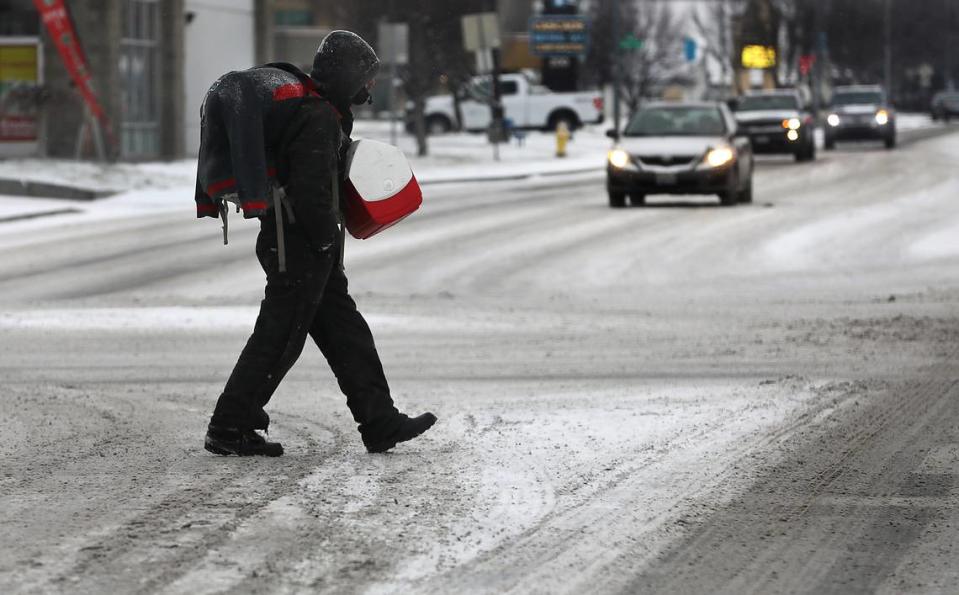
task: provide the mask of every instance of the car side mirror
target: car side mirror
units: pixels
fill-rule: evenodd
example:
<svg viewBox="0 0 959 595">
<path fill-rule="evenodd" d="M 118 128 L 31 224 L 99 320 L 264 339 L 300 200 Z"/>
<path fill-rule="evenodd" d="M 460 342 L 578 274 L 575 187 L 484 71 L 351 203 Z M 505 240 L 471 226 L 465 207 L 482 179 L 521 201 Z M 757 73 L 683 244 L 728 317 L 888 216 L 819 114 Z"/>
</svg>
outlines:
<svg viewBox="0 0 959 595">
<path fill-rule="evenodd" d="M 614 129 L 608 129 L 605 134 L 608 138 L 614 139 L 614 140 L 619 138 L 618 130 Z"/>
</svg>

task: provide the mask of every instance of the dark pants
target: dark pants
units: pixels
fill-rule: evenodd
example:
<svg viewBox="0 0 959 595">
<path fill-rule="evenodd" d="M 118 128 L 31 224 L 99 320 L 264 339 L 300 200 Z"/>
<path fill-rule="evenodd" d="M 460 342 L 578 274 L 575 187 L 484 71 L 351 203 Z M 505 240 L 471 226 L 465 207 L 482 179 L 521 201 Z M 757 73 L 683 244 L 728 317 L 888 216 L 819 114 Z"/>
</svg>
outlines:
<svg viewBox="0 0 959 595">
<path fill-rule="evenodd" d="M 347 281 L 341 262 L 339 246 L 334 246 L 326 253 L 315 253 L 308 245 L 305 234 L 295 225 L 285 226 L 287 273 L 279 273 L 275 221 L 272 215 L 261 218 L 261 230 L 257 240 L 256 254 L 268 278 L 265 293 L 254 329 L 218 401 L 211 421 L 214 425 L 252 429 L 266 429 L 269 419 L 263 410 L 283 378 L 298 358 L 308 333 L 327 359 L 362 435 L 367 438 L 389 435 L 398 427 L 401 418 L 393 404 L 382 366 L 369 328 L 348 292 Z"/>
</svg>

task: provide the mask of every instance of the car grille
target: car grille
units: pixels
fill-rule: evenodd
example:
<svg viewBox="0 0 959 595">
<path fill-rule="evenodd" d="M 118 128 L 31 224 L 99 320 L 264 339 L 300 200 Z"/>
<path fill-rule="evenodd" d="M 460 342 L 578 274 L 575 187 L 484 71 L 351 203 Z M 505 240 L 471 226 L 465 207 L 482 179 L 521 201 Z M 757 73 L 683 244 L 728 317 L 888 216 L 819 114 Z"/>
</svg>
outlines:
<svg viewBox="0 0 959 595">
<path fill-rule="evenodd" d="M 739 125 L 747 131 L 762 129 L 775 128 L 780 129 L 782 126 L 783 119 L 766 119 L 762 120 L 751 121 L 747 123 L 742 123 Z"/>
<path fill-rule="evenodd" d="M 644 165 L 666 167 L 690 165 L 696 158 L 696 156 L 683 155 L 679 156 L 673 155 L 659 155 L 657 156 L 639 156 L 638 159 Z"/>
<path fill-rule="evenodd" d="M 857 126 L 870 125 L 874 123 L 875 114 L 868 114 L 840 115 L 840 125 L 855 125 Z"/>
</svg>

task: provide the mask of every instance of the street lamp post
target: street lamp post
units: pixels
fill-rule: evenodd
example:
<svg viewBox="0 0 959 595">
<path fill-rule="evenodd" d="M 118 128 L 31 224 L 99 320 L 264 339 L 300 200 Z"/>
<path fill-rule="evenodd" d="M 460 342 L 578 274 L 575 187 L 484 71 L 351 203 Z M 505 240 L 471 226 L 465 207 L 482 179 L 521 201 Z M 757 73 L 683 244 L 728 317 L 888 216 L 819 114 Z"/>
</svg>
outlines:
<svg viewBox="0 0 959 595">
<path fill-rule="evenodd" d="M 953 76 L 953 69 L 952 52 L 954 51 L 953 42 L 956 38 L 954 28 L 959 25 L 959 11 L 955 10 L 954 0 L 944 0 L 944 9 L 945 35 L 943 40 L 944 46 L 944 63 L 943 84 L 946 89 L 954 91 L 955 83 Z"/>
</svg>

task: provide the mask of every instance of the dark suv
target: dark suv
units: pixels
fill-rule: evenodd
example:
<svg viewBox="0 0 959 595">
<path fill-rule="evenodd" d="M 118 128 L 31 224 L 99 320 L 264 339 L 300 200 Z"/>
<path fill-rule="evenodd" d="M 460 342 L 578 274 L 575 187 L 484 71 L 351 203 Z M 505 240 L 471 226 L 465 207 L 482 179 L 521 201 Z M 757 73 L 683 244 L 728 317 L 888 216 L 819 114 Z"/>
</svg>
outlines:
<svg viewBox="0 0 959 595">
<path fill-rule="evenodd" d="M 798 91 L 790 89 L 756 92 L 739 98 L 734 105 L 736 119 L 742 132 L 748 135 L 751 141 L 754 153 L 769 153 L 794 154 L 796 161 L 809 161 L 815 159 L 814 118 L 805 108 L 804 103 Z"/>
<path fill-rule="evenodd" d="M 943 91 L 936 94 L 933 98 L 931 108 L 931 115 L 934 120 L 943 120 L 947 122 L 953 117 L 959 117 L 959 91 Z"/>
<path fill-rule="evenodd" d="M 835 89 L 827 118 L 824 137 L 826 149 L 833 149 L 837 140 L 882 140 L 888 150 L 896 146 L 896 121 L 894 111 L 883 89 L 878 86 L 840 86 Z"/>
</svg>

